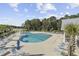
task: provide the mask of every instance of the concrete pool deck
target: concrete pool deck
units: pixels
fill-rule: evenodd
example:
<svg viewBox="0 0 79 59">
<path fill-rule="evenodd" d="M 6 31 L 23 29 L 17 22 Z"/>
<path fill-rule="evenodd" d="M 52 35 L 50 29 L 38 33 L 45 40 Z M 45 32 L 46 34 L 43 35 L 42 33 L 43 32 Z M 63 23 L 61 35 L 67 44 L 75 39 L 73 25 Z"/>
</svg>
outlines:
<svg viewBox="0 0 79 59">
<path fill-rule="evenodd" d="M 27 43 L 21 42 L 21 46 L 23 46 L 20 51 L 22 51 L 26 53 L 27 55 L 27 53 L 32 54 L 44 54 L 46 56 L 60 56 L 61 55 L 60 52 L 59 53 L 56 49 L 58 46 L 59 45 L 63 42 L 63 34 L 56 34 L 43 32 L 41 32 L 40 33 L 51 34 L 52 36 L 46 40 L 42 42 L 32 43 Z M 18 38 L 20 35 L 18 35 L 20 33 L 15 34 L 17 35 L 13 37 L 14 38 L 18 39 Z M 9 46 L 10 44 L 16 46 L 15 45 L 14 41 L 13 44 L 11 43 L 13 42 L 10 42 L 5 46 Z M 33 32 L 35 33 L 39 33 L 39 32 Z M 18 36 L 17 38 L 16 36 L 17 36 Z M 13 40 L 14 39 L 12 39 L 12 40 Z M 15 42 L 16 42 L 16 41 L 15 40 Z"/>
<path fill-rule="evenodd" d="M 56 49 L 58 46 L 59 45 L 63 42 L 63 34 L 52 34 L 52 36 L 46 40 L 42 42 L 34 43 L 22 43 L 23 45 L 22 49 L 25 53 L 34 54 L 43 54 L 47 56 L 58 56 L 59 55 L 60 57 L 60 51 L 59 53 Z M 37 31 L 37 33 L 38 33 L 38 32 Z"/>
</svg>

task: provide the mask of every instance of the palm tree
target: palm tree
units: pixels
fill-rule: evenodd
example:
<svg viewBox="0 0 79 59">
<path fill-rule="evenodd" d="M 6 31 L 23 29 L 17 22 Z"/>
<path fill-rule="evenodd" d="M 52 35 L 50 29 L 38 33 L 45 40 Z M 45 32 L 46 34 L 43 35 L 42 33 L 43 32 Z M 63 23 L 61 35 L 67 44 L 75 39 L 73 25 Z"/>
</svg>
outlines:
<svg viewBox="0 0 79 59">
<path fill-rule="evenodd" d="M 74 24 L 70 24 L 66 25 L 65 29 L 65 33 L 70 37 L 69 41 L 68 50 L 68 55 L 70 56 L 74 56 L 75 48 L 75 37 L 78 33 L 79 29 L 78 25 Z"/>
</svg>

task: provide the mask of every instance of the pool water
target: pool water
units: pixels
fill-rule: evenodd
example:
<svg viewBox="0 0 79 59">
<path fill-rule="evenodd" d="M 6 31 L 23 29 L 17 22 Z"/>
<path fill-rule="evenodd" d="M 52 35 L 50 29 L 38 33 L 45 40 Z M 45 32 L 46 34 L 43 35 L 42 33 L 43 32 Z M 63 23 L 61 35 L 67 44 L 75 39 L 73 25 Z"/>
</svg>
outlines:
<svg viewBox="0 0 79 59">
<path fill-rule="evenodd" d="M 41 42 L 46 40 L 52 35 L 40 33 L 30 33 L 29 32 L 22 34 L 22 35 L 20 39 L 20 41 L 25 42 Z"/>
</svg>

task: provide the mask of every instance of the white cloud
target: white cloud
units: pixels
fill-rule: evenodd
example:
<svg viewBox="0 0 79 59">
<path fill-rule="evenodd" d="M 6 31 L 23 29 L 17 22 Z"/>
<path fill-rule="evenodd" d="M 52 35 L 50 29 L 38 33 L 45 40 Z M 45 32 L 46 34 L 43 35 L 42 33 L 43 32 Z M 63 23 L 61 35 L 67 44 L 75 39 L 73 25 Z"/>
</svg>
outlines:
<svg viewBox="0 0 79 59">
<path fill-rule="evenodd" d="M 18 7 L 19 3 L 10 3 L 9 6 L 13 8 L 14 11 L 19 12 Z"/>
<path fill-rule="evenodd" d="M 28 12 L 28 9 L 24 9 L 25 12 Z"/>
<path fill-rule="evenodd" d="M 56 11 L 56 7 L 52 4 L 48 3 L 42 3 L 35 5 L 37 6 L 37 10 L 41 11 L 39 12 L 41 13 L 45 13 L 50 10 L 52 10 Z"/>
<path fill-rule="evenodd" d="M 46 13 L 48 11 L 42 10 L 40 10 L 40 13 Z"/>
<path fill-rule="evenodd" d="M 43 10 L 56 10 L 55 6 L 51 4 L 45 4 L 43 8 L 46 8 Z"/>
<path fill-rule="evenodd" d="M 37 3 L 39 4 L 36 4 L 38 10 L 41 10 L 43 4 L 41 3 Z"/>
<path fill-rule="evenodd" d="M 67 12 L 61 12 L 58 16 L 58 18 L 64 17 L 64 15 L 67 15 L 65 14 L 70 15 L 70 12 L 66 11 Z"/>
<path fill-rule="evenodd" d="M 71 15 L 69 14 L 71 13 L 67 12 L 64 14 Z"/>
<path fill-rule="evenodd" d="M 10 6 L 15 8 L 16 7 L 17 8 L 18 7 L 18 3 L 11 3 L 9 4 Z"/>
<path fill-rule="evenodd" d="M 69 4 L 71 8 L 79 7 L 79 3 L 72 3 L 70 4 Z"/>
<path fill-rule="evenodd" d="M 64 15 L 63 11 L 62 13 L 61 11 L 60 15 Z"/>
<path fill-rule="evenodd" d="M 16 8 L 14 8 L 14 11 L 18 12 L 20 11 Z"/>
<path fill-rule="evenodd" d="M 67 9 L 70 9 L 70 6 L 66 6 Z"/>
<path fill-rule="evenodd" d="M 66 11 L 67 12 L 61 12 L 60 15 L 63 16 L 67 14 L 68 15 L 70 15 L 70 12 Z"/>
</svg>

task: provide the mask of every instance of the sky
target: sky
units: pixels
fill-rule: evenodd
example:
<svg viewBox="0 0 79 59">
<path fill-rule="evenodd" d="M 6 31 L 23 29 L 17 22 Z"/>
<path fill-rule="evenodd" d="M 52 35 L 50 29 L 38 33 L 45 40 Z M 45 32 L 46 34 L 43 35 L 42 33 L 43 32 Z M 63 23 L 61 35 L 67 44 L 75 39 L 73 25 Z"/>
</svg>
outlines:
<svg viewBox="0 0 79 59">
<path fill-rule="evenodd" d="M 77 4 L 73 3 L 0 3 L 0 24 L 5 24 L 12 25 L 21 26 L 25 21 L 25 20 L 29 19 L 30 20 L 34 18 L 37 18 L 42 19 L 46 17 L 46 18 L 51 16 L 55 16 L 55 17 L 59 18 L 65 15 L 66 14 L 70 15 L 79 13 L 79 4 L 75 3 Z"/>
</svg>

